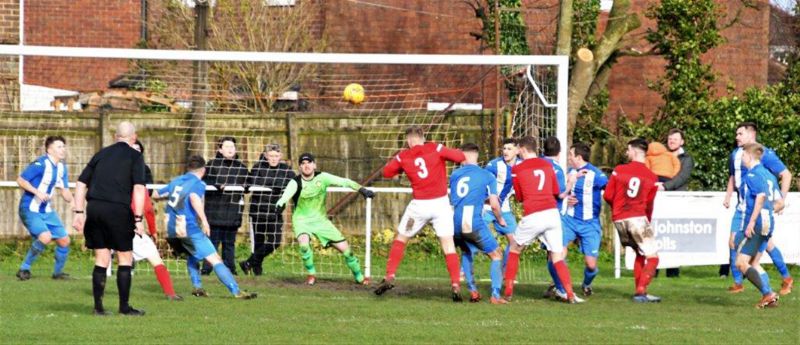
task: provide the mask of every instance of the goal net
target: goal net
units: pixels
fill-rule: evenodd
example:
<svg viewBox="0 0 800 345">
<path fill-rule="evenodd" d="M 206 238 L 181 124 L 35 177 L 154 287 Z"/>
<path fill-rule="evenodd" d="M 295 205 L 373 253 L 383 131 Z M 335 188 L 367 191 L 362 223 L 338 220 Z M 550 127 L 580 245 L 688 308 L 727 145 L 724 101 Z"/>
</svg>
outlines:
<svg viewBox="0 0 800 345">
<path fill-rule="evenodd" d="M 297 173 L 299 156 L 306 151 L 315 155 L 318 170 L 345 177 L 376 189 L 378 195 L 370 204 L 347 189 L 329 189 L 326 206 L 331 221 L 339 228 L 373 277 L 382 277 L 388 251 L 400 218 L 411 197 L 407 178 L 383 179 L 380 168 L 405 145 L 403 132 L 410 125 L 422 126 L 430 139 L 455 148 L 466 142 L 476 142 L 482 149 L 481 162 L 497 157 L 492 138 L 495 116 L 499 116 L 499 137 L 530 135 L 543 139 L 554 134 L 566 142 L 566 57 L 550 56 L 420 55 L 291 53 L 14 46 L 0 46 L 0 58 L 25 61 L 16 87 L 6 88 L 0 98 L 2 198 L 11 206 L 2 210 L 0 237 L 17 240 L 16 255 L 3 257 L 5 270 L 15 270 L 31 241 L 17 213 L 21 192 L 16 180 L 31 162 L 45 153 L 45 137 L 59 134 L 67 139 L 66 165 L 70 182 L 74 182 L 95 151 L 114 142 L 114 129 L 122 120 L 135 123 L 152 176 L 150 188 L 158 188 L 183 172 L 184 163 L 189 154 L 200 154 L 209 162 L 207 212 L 213 230 L 228 226 L 237 228 L 235 264 L 248 258 L 252 249 L 265 245 L 270 253 L 263 263 L 264 275 L 302 278 L 305 274 L 292 227 L 290 207 L 278 217 L 273 204 L 292 174 Z M 411 244 L 397 275 L 403 278 L 446 279 L 445 263 L 432 230 L 425 230 Z M 339 253 L 312 240 L 317 276 L 342 278 L 351 275 Z M 164 242 L 163 202 L 155 202 L 160 252 L 176 275 L 186 274 L 181 260 L 175 260 Z M 51 203 L 79 247 L 84 239 L 72 231 L 70 207 L 56 194 Z M 544 266 L 530 264 L 527 255 L 520 273 L 520 281 L 545 279 Z M 353 82 L 363 86 L 366 98 L 359 104 L 342 100 L 344 88 Z M 80 275 L 91 270 L 76 259 L 66 269 Z M 475 270 L 478 277 L 488 277 L 488 263 L 479 257 Z M 33 275 L 50 274 L 50 264 L 34 264 Z M 235 142 L 235 154 L 218 146 L 226 141 Z M 272 153 L 284 165 L 276 166 L 269 160 Z M 135 272 L 146 274 L 150 269 L 143 263 Z M 544 255 L 530 250 L 530 257 Z"/>
</svg>

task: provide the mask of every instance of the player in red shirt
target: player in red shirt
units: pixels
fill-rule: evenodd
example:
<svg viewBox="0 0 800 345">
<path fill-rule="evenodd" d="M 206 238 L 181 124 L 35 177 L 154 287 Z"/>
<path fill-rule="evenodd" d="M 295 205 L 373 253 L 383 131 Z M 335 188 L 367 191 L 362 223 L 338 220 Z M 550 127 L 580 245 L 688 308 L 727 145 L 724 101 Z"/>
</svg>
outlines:
<svg viewBox="0 0 800 345">
<path fill-rule="evenodd" d="M 504 280 L 506 285 L 504 294 L 506 300 L 511 300 L 513 293 L 513 283 L 516 278 L 519 265 L 519 257 L 522 250 L 538 238 L 546 247 L 551 257 L 558 276 L 566 290 L 568 303 L 580 303 L 584 301 L 574 295 L 569 271 L 564 261 L 563 234 L 560 214 L 558 210 L 556 200 L 559 196 L 559 187 L 554 167 L 549 161 L 536 157 L 537 141 L 531 136 L 520 138 L 519 145 L 520 155 L 524 160 L 512 168 L 512 179 L 516 199 L 523 204 L 524 214 L 513 236 L 507 261 Z"/>
<path fill-rule="evenodd" d="M 658 178 L 644 165 L 648 144 L 646 140 L 638 138 L 628 142 L 626 155 L 630 163 L 620 165 L 615 168 L 606 187 L 604 198 L 612 207 L 612 219 L 617 230 L 622 244 L 631 247 L 636 253 L 636 258 L 634 266 L 634 274 L 636 293 L 633 298 L 634 302 L 644 303 L 661 302 L 659 297 L 647 294 L 647 287 L 654 276 L 659 261 L 654 232 L 650 224 L 652 217 L 655 197 L 658 190 Z"/>
<path fill-rule="evenodd" d="M 446 161 L 459 163 L 466 159 L 460 150 L 447 148 L 443 145 L 433 142 L 425 142 L 424 131 L 419 126 L 411 126 L 406 131 L 406 139 L 409 148 L 400 152 L 384 167 L 383 174 L 384 178 L 391 178 L 404 171 L 411 184 L 413 192 L 413 199 L 406 208 L 397 230 L 397 235 L 392 245 L 388 258 L 385 277 L 375 291 L 375 295 L 381 295 L 394 287 L 395 273 L 403 257 L 407 241 L 418 233 L 426 224 L 431 223 L 442 246 L 451 280 L 453 301 L 461 302 L 459 278 L 460 266 L 453 239 L 454 232 L 453 211 L 447 193 L 447 182 Z"/>
</svg>

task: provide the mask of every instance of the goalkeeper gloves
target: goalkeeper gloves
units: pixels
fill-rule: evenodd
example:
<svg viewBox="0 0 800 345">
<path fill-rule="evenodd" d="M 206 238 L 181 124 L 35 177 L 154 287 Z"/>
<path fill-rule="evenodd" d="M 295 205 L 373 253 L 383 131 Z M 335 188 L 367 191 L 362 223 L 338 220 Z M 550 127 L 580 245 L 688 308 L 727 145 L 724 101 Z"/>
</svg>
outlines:
<svg viewBox="0 0 800 345">
<path fill-rule="evenodd" d="M 365 198 L 374 198 L 375 194 L 374 192 L 364 187 L 362 187 L 357 191 Z"/>
</svg>

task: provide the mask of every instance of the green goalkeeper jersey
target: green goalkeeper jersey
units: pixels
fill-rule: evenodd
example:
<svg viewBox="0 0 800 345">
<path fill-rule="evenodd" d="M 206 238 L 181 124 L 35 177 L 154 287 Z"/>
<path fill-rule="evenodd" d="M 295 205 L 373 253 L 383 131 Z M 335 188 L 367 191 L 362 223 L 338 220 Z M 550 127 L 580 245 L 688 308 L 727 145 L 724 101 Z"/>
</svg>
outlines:
<svg viewBox="0 0 800 345">
<path fill-rule="evenodd" d="M 306 180 L 300 176 L 299 180 L 303 182 L 300 190 L 300 194 L 297 200 L 293 214 L 293 220 L 299 220 L 322 217 L 326 219 L 327 215 L 326 204 L 327 191 L 328 186 L 334 186 L 347 187 L 356 190 L 360 189 L 361 185 L 349 179 L 322 172 L 316 175 L 311 180 Z M 286 187 L 281 197 L 277 202 L 277 206 L 282 207 L 294 196 L 298 188 L 297 181 L 292 179 Z"/>
</svg>

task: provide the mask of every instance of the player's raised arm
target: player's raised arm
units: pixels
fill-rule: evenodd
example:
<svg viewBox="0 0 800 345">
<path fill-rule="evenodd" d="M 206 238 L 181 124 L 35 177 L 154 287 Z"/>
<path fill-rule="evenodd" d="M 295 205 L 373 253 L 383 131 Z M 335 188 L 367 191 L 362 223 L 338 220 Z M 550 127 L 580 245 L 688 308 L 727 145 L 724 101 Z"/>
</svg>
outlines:
<svg viewBox="0 0 800 345">
<path fill-rule="evenodd" d="M 442 144 L 437 145 L 437 150 L 442 158 L 445 160 L 457 163 L 463 162 L 466 158 L 464 154 L 461 150 L 448 148 Z"/>
<path fill-rule="evenodd" d="M 285 206 L 289 199 L 291 199 L 298 190 L 298 183 L 293 179 L 289 181 L 289 182 L 283 191 L 283 193 L 280 198 L 276 203 L 276 207 L 282 208 Z"/>
<path fill-rule="evenodd" d="M 400 163 L 401 161 L 399 154 L 393 157 L 386 165 L 383 170 L 383 178 L 392 178 L 397 175 L 402 171 L 402 167 Z"/>
<path fill-rule="evenodd" d="M 352 180 L 327 173 L 321 173 L 320 176 L 327 183 L 325 184 L 349 188 L 360 193 L 366 198 L 370 198 L 374 197 L 374 192 L 365 188 L 356 182 Z"/>
</svg>

